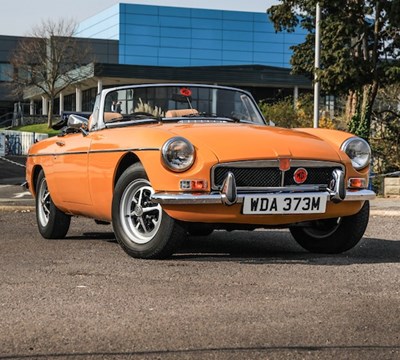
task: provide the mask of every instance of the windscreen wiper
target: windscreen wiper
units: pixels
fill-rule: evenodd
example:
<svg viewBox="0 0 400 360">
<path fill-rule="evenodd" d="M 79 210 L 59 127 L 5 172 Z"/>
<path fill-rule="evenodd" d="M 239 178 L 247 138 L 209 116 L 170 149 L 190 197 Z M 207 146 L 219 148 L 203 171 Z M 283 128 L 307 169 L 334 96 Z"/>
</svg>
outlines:
<svg viewBox="0 0 400 360">
<path fill-rule="evenodd" d="M 137 112 L 133 113 L 114 118 L 106 122 L 106 127 L 125 126 L 131 125 L 135 124 L 136 126 L 138 124 L 160 122 L 161 121 L 161 117 L 153 115 L 153 114 L 141 112 Z"/>
<path fill-rule="evenodd" d="M 197 117 L 195 118 L 203 117 L 216 119 L 217 118 L 222 120 L 223 121 L 237 122 L 241 122 L 241 119 L 231 115 L 221 115 L 213 113 L 201 112 L 202 113 L 194 114 L 189 114 L 181 116 L 183 117 Z"/>
</svg>

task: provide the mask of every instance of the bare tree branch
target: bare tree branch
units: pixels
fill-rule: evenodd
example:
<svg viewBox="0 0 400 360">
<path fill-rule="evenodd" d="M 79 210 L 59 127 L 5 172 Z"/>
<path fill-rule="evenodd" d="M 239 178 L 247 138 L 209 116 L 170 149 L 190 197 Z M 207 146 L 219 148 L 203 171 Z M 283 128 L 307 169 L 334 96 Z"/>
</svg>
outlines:
<svg viewBox="0 0 400 360">
<path fill-rule="evenodd" d="M 78 82 L 82 76 L 80 72 L 75 70 L 88 63 L 93 54 L 88 47 L 80 45 L 77 38 L 73 37 L 76 32 L 76 26 L 75 22 L 62 19 L 56 22 L 52 20 L 43 21 L 39 26 L 33 28 L 31 35 L 20 42 L 17 47 L 11 58 L 11 63 L 14 69 L 14 73 L 12 85 L 14 95 L 21 97 L 26 90 L 38 89 L 49 100 L 48 121 L 48 126 L 52 127 L 53 103 L 55 98 L 65 89 L 72 84 Z"/>
</svg>

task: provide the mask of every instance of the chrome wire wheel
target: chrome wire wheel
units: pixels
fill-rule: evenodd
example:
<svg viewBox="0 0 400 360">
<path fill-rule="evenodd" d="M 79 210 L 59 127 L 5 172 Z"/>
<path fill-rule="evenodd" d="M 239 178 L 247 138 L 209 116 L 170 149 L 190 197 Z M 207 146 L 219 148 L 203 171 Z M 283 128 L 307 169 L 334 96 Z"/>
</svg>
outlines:
<svg viewBox="0 0 400 360">
<path fill-rule="evenodd" d="M 51 198 L 50 195 L 47 185 L 46 179 L 44 177 L 40 183 L 38 194 L 38 202 L 39 200 L 38 209 L 38 218 L 40 222 L 40 223 L 43 227 L 47 225 L 49 221 L 50 215 Z"/>
<path fill-rule="evenodd" d="M 128 167 L 119 178 L 115 186 L 112 205 L 112 222 L 115 235 L 118 242 L 124 251 L 129 255 L 136 258 L 149 259 L 164 259 L 170 257 L 180 245 L 185 235 L 183 227 L 167 214 L 162 208 L 160 204 L 155 204 L 151 202 L 151 197 L 154 192 L 141 163 L 135 163 Z"/>
<path fill-rule="evenodd" d="M 132 243 L 141 244 L 145 244 L 152 240 L 159 230 L 162 218 L 162 209 L 160 204 L 151 203 L 150 196 L 155 192 L 148 181 L 144 179 L 137 179 L 129 184 L 124 191 L 121 198 L 120 207 L 120 221 L 124 231 Z"/>
</svg>

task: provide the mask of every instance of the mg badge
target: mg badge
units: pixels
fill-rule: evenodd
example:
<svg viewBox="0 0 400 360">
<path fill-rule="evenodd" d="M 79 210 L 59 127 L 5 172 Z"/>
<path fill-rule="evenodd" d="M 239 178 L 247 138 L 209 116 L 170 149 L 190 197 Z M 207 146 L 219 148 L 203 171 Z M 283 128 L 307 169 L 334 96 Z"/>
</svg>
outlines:
<svg viewBox="0 0 400 360">
<path fill-rule="evenodd" d="M 298 168 L 294 173 L 293 177 L 294 181 L 298 184 L 302 184 L 307 180 L 308 174 L 307 170 L 303 168 Z"/>
<path fill-rule="evenodd" d="M 291 159 L 289 158 L 279 158 L 279 169 L 284 172 L 290 169 L 290 165 Z"/>
</svg>

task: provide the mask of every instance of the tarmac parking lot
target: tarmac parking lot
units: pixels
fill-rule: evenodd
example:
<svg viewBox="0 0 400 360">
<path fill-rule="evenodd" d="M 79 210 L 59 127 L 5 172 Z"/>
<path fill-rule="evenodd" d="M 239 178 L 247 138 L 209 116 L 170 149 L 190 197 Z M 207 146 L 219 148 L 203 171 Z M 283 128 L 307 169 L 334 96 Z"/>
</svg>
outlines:
<svg viewBox="0 0 400 360">
<path fill-rule="evenodd" d="M 149 261 L 134 259 L 126 255 L 116 242 L 110 225 L 96 225 L 92 220 L 74 218 L 66 240 L 44 240 L 37 232 L 34 209 L 14 205 L 0 209 L 0 294 L 0 359 L 289 359 L 400 359 L 400 242 L 398 234 L 399 216 L 373 215 L 362 243 L 351 251 L 338 255 L 316 255 L 305 252 L 291 238 L 287 231 L 217 231 L 207 237 L 189 237 L 184 247 L 169 260 Z"/>
<path fill-rule="evenodd" d="M 169 260 L 149 261 L 129 258 L 116 242 L 111 225 L 97 225 L 91 220 L 73 217 L 70 231 L 65 240 L 46 240 L 40 237 L 36 227 L 34 201 L 29 193 L 20 186 L 20 173 L 16 173 L 0 184 L 0 359 L 278 359 L 400 359 L 400 240 L 398 229 L 400 214 L 400 199 L 379 199 L 372 201 L 370 223 L 361 244 L 347 253 L 336 255 L 318 255 L 307 253 L 297 245 L 286 230 L 216 232 L 206 237 L 188 237 L 183 248 Z M 0 174 L 11 174 L 3 171 L 4 161 L 0 159 Z M 17 184 L 4 184 L 12 177 Z"/>
</svg>

